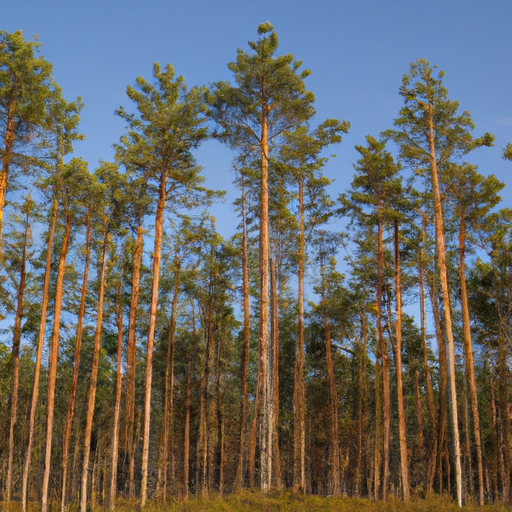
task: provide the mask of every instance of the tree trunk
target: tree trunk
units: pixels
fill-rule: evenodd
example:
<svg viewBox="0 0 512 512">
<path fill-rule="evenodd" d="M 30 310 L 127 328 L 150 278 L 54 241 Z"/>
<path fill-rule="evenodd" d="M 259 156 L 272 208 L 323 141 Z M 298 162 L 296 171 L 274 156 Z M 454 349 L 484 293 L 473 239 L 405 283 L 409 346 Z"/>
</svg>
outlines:
<svg viewBox="0 0 512 512">
<path fill-rule="evenodd" d="M 76 333 L 75 349 L 73 371 L 72 382 L 70 390 L 68 409 L 66 419 L 65 431 L 63 441 L 61 499 L 61 512 L 65 512 L 65 508 L 66 500 L 69 452 L 74 414 L 80 361 L 81 346 L 83 327 L 83 321 L 85 313 L 85 303 L 86 299 L 90 256 L 91 222 L 91 213 L 89 209 L 87 217 L 86 242 L 85 249 L 85 264 L 81 290 L 81 294 Z"/>
<path fill-rule="evenodd" d="M 167 501 L 169 444 L 172 450 L 173 439 L 174 413 L 174 356 L 175 350 L 174 343 L 178 298 L 180 274 L 180 259 L 176 255 L 176 265 L 174 287 L 171 315 L 169 325 L 169 331 L 165 383 L 164 408 L 163 427 L 163 436 L 162 459 L 163 460 L 161 490 L 164 503 Z"/>
<path fill-rule="evenodd" d="M 401 341 L 401 322 L 402 312 L 401 289 L 400 261 L 399 246 L 399 232 L 398 221 L 394 220 L 394 240 L 395 262 L 395 284 L 396 306 L 396 321 L 395 334 L 396 344 L 395 353 L 396 357 L 395 362 L 396 370 L 397 392 L 397 404 L 398 412 L 400 453 L 403 500 L 406 502 L 410 500 L 409 481 L 409 471 L 408 467 L 406 425 L 403 398 L 402 370 Z"/>
<path fill-rule="evenodd" d="M 282 476 L 280 459 L 279 438 L 278 428 L 280 403 L 279 402 L 279 352 L 280 354 L 279 340 L 278 297 L 276 267 L 274 257 L 271 260 L 271 283 L 272 305 L 272 330 L 272 372 L 273 412 L 273 452 L 276 486 L 277 490 L 282 488 Z"/>
<path fill-rule="evenodd" d="M 147 497 L 148 466 L 149 458 L 149 447 L 151 404 L 152 368 L 153 349 L 154 343 L 156 315 L 158 299 L 159 279 L 163 225 L 163 216 L 166 198 L 166 183 L 168 171 L 164 171 L 161 176 L 159 188 L 159 196 L 155 221 L 155 230 L 153 260 L 153 277 L 151 293 L 150 319 L 147 346 L 147 353 L 145 379 L 144 408 L 143 433 L 142 459 L 141 468 L 141 492 L 140 509 L 143 511 Z"/>
<path fill-rule="evenodd" d="M 269 227 L 268 215 L 269 209 L 268 200 L 268 149 L 267 118 L 270 108 L 264 100 L 262 104 L 261 121 L 261 180 L 260 203 L 260 255 L 259 260 L 260 282 L 260 308 L 259 331 L 258 362 L 259 385 L 257 392 L 260 398 L 259 418 L 260 472 L 260 487 L 263 492 L 268 492 L 271 486 L 272 466 L 272 445 L 271 410 L 272 406 L 270 394 L 271 385 L 270 378 L 268 332 L 269 300 Z"/>
<path fill-rule="evenodd" d="M 367 350 L 367 336 L 366 313 L 364 304 L 361 304 L 361 339 L 363 340 L 362 351 L 360 358 L 358 383 L 358 454 L 354 480 L 354 494 L 356 498 L 361 498 L 361 483 L 363 460 L 363 446 L 366 435 L 364 435 L 364 428 L 367 424 L 366 413 L 367 415 L 366 380 Z M 330 378 L 328 374 L 329 386 L 330 386 Z M 336 417 L 336 429 L 338 423 Z"/>
<path fill-rule="evenodd" d="M 135 497 L 135 456 L 137 443 L 135 435 L 135 382 L 136 360 L 136 326 L 137 310 L 140 282 L 140 269 L 142 260 L 143 238 L 143 229 L 140 221 L 137 228 L 137 237 L 136 246 L 133 257 L 133 267 L 131 297 L 129 317 L 126 372 L 125 434 L 126 450 L 128 454 L 129 464 L 129 497 L 132 501 Z"/>
<path fill-rule="evenodd" d="M 28 240 L 28 232 L 29 214 L 27 213 L 25 222 L 25 226 L 19 284 L 18 288 L 16 314 L 14 327 L 12 355 L 13 372 L 11 390 L 11 413 L 10 417 L 8 465 L 7 471 L 5 500 L 6 510 L 9 510 L 12 488 L 12 478 L 14 455 L 14 431 L 17 420 L 18 386 L 19 386 L 19 360 L 21 336 L 21 325 L 23 314 L 23 304 L 25 288 L 26 274 L 26 251 Z"/>
<path fill-rule="evenodd" d="M 106 225 L 104 225 L 104 234 L 102 250 L 101 267 L 98 295 L 97 315 L 91 372 L 89 382 L 86 422 L 84 437 L 84 445 L 83 462 L 81 482 L 80 512 L 87 512 L 87 491 L 90 453 L 93 419 L 95 401 L 97 378 L 99 366 L 100 348 L 102 324 L 106 268 L 107 267 L 108 233 Z"/>
<path fill-rule="evenodd" d="M 242 261 L 243 283 L 243 339 L 241 355 L 240 377 L 241 383 L 240 435 L 239 442 L 239 450 L 237 479 L 238 479 L 237 485 L 239 490 L 243 489 L 245 476 L 244 459 L 245 444 L 247 417 L 248 401 L 248 385 L 247 381 L 250 343 L 249 279 L 248 264 L 247 235 L 247 229 L 245 203 L 245 190 L 243 187 L 242 192 Z"/>
<path fill-rule="evenodd" d="M 115 399 L 113 425 L 112 449 L 111 468 L 111 474 L 108 504 L 110 510 L 114 510 L 115 506 L 117 491 L 118 458 L 120 406 L 122 390 L 122 365 L 123 343 L 123 309 L 122 284 L 121 282 L 119 292 L 116 316 L 117 316 L 117 329 L 118 333 L 117 340 L 117 355 L 116 384 Z"/>
<path fill-rule="evenodd" d="M 459 262 L 460 284 L 462 315 L 463 327 L 464 349 L 466 368 L 466 373 L 470 392 L 473 423 L 473 432 L 477 459 L 479 490 L 479 505 L 483 508 L 485 495 L 484 486 L 483 465 L 479 415 L 478 408 L 478 399 L 475 373 L 474 366 L 468 301 L 467 294 L 465 268 L 465 211 L 461 206 L 459 233 Z"/>
<path fill-rule="evenodd" d="M 457 501 L 460 508 L 463 503 L 462 490 L 462 482 L 461 459 L 458 425 L 457 397 L 456 386 L 454 344 L 452 326 L 451 311 L 446 264 L 446 251 L 444 238 L 443 217 L 440 193 L 438 179 L 436 155 L 434 140 L 433 115 L 433 105 L 429 99 L 429 104 L 425 107 L 428 111 L 429 132 L 428 133 L 432 179 L 432 189 L 434 198 L 435 227 L 439 274 L 442 293 L 445 325 L 449 357 L 449 370 L 451 401 L 451 411 L 453 423 L 453 442 L 455 469 L 456 489 Z"/>
<path fill-rule="evenodd" d="M 382 484 L 382 499 L 386 501 L 388 489 L 389 471 L 390 424 L 390 409 L 391 411 L 390 398 L 389 365 L 389 357 L 386 343 L 384 339 L 382 325 L 381 310 L 383 279 L 384 252 L 383 237 L 383 223 L 381 209 L 381 205 L 378 208 L 378 233 L 377 237 L 378 249 L 376 302 L 377 324 L 377 344 L 378 358 L 381 362 L 381 367 L 383 406 L 383 454 L 384 462 Z"/>
<path fill-rule="evenodd" d="M 188 499 L 189 489 L 189 473 L 190 463 L 189 459 L 190 449 L 190 420 L 191 398 L 191 360 L 190 358 L 187 366 L 186 385 L 185 412 L 184 439 L 183 462 L 183 494 L 185 499 Z"/>
<path fill-rule="evenodd" d="M 42 512 L 47 512 L 49 483 L 51 465 L 51 458 L 53 434 L 53 427 L 55 400 L 55 391 L 57 371 L 57 365 L 59 341 L 60 319 L 62 305 L 63 287 L 65 269 L 65 265 L 71 226 L 71 218 L 68 212 L 66 218 L 65 231 L 61 249 L 56 281 L 54 321 L 49 358 L 48 380 L 47 403 L 46 441 L 45 446 L 45 462 L 42 487 L 42 500 L 41 502 Z"/>
<path fill-rule="evenodd" d="M 293 410 L 294 410 L 294 461 L 293 484 L 294 490 L 300 493 L 304 493 L 306 488 L 305 475 L 305 394 L 304 371 L 304 308 L 303 304 L 304 294 L 303 286 L 304 282 L 304 261 L 305 253 L 304 230 L 304 214 L 303 181 L 299 180 L 299 219 L 298 262 L 298 307 L 299 333 L 296 341 L 295 354 Z"/>
</svg>

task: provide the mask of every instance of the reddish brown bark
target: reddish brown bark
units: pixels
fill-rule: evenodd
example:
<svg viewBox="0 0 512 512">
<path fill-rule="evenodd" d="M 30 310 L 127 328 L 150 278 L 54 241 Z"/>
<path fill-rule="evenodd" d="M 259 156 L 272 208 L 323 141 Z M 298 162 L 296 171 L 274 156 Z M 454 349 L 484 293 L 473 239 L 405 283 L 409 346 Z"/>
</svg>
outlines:
<svg viewBox="0 0 512 512">
<path fill-rule="evenodd" d="M 104 233 L 98 295 L 97 315 L 94 342 L 92 363 L 89 384 L 87 406 L 86 425 L 84 433 L 84 446 L 81 485 L 80 512 L 87 512 L 88 480 L 91 440 L 93 420 L 99 363 L 101 337 L 103 313 L 103 307 L 107 261 L 108 239 L 108 232 L 105 224 L 104 227 Z"/>
<path fill-rule="evenodd" d="M 65 512 L 67 490 L 69 449 L 74 415 L 80 362 L 81 346 L 83 327 L 83 321 L 85 313 L 85 303 L 87 292 L 88 277 L 90 257 L 91 223 L 91 212 L 89 211 L 87 217 L 86 239 L 85 252 L 85 264 L 81 290 L 81 294 L 76 333 L 74 361 L 72 380 L 70 391 L 63 442 L 62 469 L 61 500 L 61 512 Z"/>
<path fill-rule="evenodd" d="M 26 274 L 26 259 L 28 236 L 28 230 L 29 214 L 27 213 L 25 221 L 25 228 L 20 269 L 20 276 L 17 297 L 17 303 L 13 337 L 12 359 L 13 369 L 11 392 L 11 409 L 9 435 L 8 460 L 5 500 L 7 510 L 9 509 L 12 487 L 12 478 L 14 455 L 14 431 L 17 421 L 18 390 L 19 382 L 19 360 L 21 336 L 21 325 L 23 314 L 23 304 L 25 288 Z"/>
<path fill-rule="evenodd" d="M 51 458 L 53 434 L 53 426 L 55 402 L 55 393 L 60 325 L 60 318 L 62 306 L 63 286 L 65 271 L 65 265 L 71 226 L 71 218 L 68 212 L 66 216 L 65 231 L 61 249 L 56 281 L 55 296 L 55 301 L 54 322 L 50 348 L 48 375 L 47 408 L 46 436 L 45 449 L 45 464 L 41 491 L 42 493 L 41 506 L 43 512 L 47 512 L 49 482 L 51 467 Z"/>
</svg>

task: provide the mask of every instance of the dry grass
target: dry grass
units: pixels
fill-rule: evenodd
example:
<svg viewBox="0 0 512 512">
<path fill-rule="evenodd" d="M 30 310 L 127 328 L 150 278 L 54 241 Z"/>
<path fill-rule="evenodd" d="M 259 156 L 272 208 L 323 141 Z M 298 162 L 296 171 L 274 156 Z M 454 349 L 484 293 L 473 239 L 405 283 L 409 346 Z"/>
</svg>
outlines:
<svg viewBox="0 0 512 512">
<path fill-rule="evenodd" d="M 386 502 L 361 499 L 345 498 L 335 498 L 312 496 L 302 496 L 287 492 L 272 492 L 266 495 L 256 491 L 245 491 L 224 496 L 212 495 L 208 499 L 192 498 L 186 501 L 175 502 L 165 505 L 148 502 L 145 512 L 295 512 L 461 512 L 456 504 L 449 500 L 435 495 L 424 500 L 420 499 L 413 499 L 410 503 L 406 504 L 398 500 L 390 500 Z M 468 504 L 462 510 L 468 512 L 509 512 L 511 509 L 501 504 L 487 505 L 482 509 L 476 504 Z M 138 512 L 137 504 L 125 501 L 119 500 L 116 507 L 116 512 Z M 20 512 L 20 503 L 13 502 L 8 512 Z M 39 512 L 40 506 L 33 504 L 29 507 L 31 512 Z M 58 503 L 50 505 L 50 512 L 55 512 L 59 510 Z M 106 508 L 96 507 L 89 512 L 106 512 Z M 67 509 L 71 512 L 78 512 L 78 505 L 72 505 Z M 6 509 L 0 501 L 0 512 Z"/>
</svg>

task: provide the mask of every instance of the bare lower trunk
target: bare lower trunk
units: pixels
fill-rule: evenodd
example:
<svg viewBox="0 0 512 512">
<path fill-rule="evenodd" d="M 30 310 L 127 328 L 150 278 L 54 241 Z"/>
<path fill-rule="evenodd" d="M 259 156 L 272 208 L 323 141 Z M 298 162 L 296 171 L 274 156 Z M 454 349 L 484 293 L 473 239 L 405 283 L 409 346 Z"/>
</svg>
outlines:
<svg viewBox="0 0 512 512">
<path fill-rule="evenodd" d="M 478 396 L 474 366 L 468 301 L 466 285 L 465 264 L 465 213 L 462 208 L 460 216 L 459 245 L 459 262 L 460 284 L 462 314 L 463 326 L 464 349 L 466 368 L 466 373 L 468 381 L 471 400 L 471 404 L 473 424 L 473 432 L 477 459 L 479 490 L 479 505 L 483 508 L 485 495 L 484 484 L 482 452 L 480 429 L 480 424 L 478 408 Z"/>
<path fill-rule="evenodd" d="M 163 225 L 163 216 L 166 197 L 166 189 L 167 171 L 164 171 L 161 176 L 159 188 L 159 197 L 155 221 L 155 230 L 153 260 L 153 279 L 152 283 L 149 328 L 147 346 L 145 381 L 144 404 L 143 437 L 141 472 L 141 489 L 140 510 L 144 508 L 147 497 L 148 469 L 149 457 L 149 447 L 151 404 L 152 372 L 152 364 L 155 329 L 157 305 L 158 301 L 159 279 Z"/>
<path fill-rule="evenodd" d="M 402 306 L 401 301 L 401 284 L 400 265 L 399 242 L 399 235 L 398 220 L 394 221 L 395 278 L 396 316 L 395 338 L 396 340 L 395 355 L 396 376 L 397 386 L 397 402 L 399 429 L 399 436 L 402 486 L 403 500 L 407 502 L 410 498 L 409 483 L 408 457 L 407 452 L 407 443 L 405 414 L 403 400 L 401 341 Z"/>
<path fill-rule="evenodd" d="M 303 304 L 304 296 L 303 286 L 304 282 L 304 259 L 305 255 L 304 230 L 303 180 L 299 181 L 299 224 L 300 228 L 299 232 L 298 249 L 298 311 L 299 333 L 296 341 L 295 354 L 293 410 L 294 410 L 294 460 L 293 483 L 294 489 L 300 493 L 304 493 L 306 485 L 305 478 L 305 394 L 304 371 L 304 308 Z"/>
<path fill-rule="evenodd" d="M 76 333 L 75 349 L 73 371 L 72 381 L 70 391 L 63 444 L 61 498 L 61 512 L 65 512 L 66 497 L 67 491 L 69 448 L 70 444 L 74 414 L 80 361 L 81 346 L 83 327 L 83 321 L 85 313 L 85 302 L 87 293 L 87 289 L 90 255 L 91 223 L 91 215 L 89 211 L 87 218 L 86 247 L 85 245 L 85 264 L 81 290 L 81 294 Z"/>
<path fill-rule="evenodd" d="M 277 490 L 282 488 L 282 477 L 280 460 L 279 437 L 278 427 L 279 419 L 279 409 L 280 405 L 279 400 L 279 331 L 278 304 L 278 296 L 276 272 L 276 266 L 273 257 L 271 260 L 271 283 L 272 305 L 272 356 L 272 367 L 273 384 L 272 388 L 273 396 L 273 441 L 273 454 L 276 486 Z"/>
<path fill-rule="evenodd" d="M 25 288 L 26 274 L 26 250 L 28 238 L 28 229 L 29 215 L 27 214 L 25 224 L 25 228 L 20 273 L 20 277 L 17 296 L 17 303 L 13 337 L 12 359 L 13 369 L 11 392 L 11 409 L 9 435 L 8 461 L 5 500 L 6 509 L 9 510 L 12 488 L 12 479 L 14 455 L 14 433 L 17 420 L 18 387 L 19 385 L 19 360 L 21 336 L 21 325 L 23 313 L 23 304 Z"/>
<path fill-rule="evenodd" d="M 133 267 L 131 297 L 129 317 L 126 370 L 126 394 L 125 417 L 125 440 L 129 463 L 129 499 L 135 499 L 135 456 L 137 443 L 135 433 L 135 381 L 136 359 L 136 323 L 140 281 L 140 269 L 142 260 L 143 238 L 143 229 L 140 222 L 137 229 L 137 237 L 136 246 L 133 257 Z"/>
<path fill-rule="evenodd" d="M 271 108 L 263 101 L 261 116 L 261 181 L 260 204 L 260 256 L 259 260 L 260 282 L 260 307 L 258 361 L 258 372 L 259 376 L 257 393 L 260 401 L 258 426 L 260 451 L 260 486 L 262 491 L 266 492 L 270 490 L 272 479 L 272 435 L 271 414 L 272 406 L 270 393 L 271 389 L 269 358 L 268 329 L 269 305 L 269 257 L 268 184 L 268 150 L 267 117 Z"/>
<path fill-rule="evenodd" d="M 65 231 L 60 254 L 56 283 L 54 321 L 49 359 L 48 378 L 47 405 L 46 440 L 45 445 L 45 463 L 42 486 L 42 498 L 41 502 L 42 512 L 46 512 L 48 504 L 49 477 L 50 478 L 54 412 L 55 402 L 55 390 L 56 382 L 60 324 L 60 317 L 62 305 L 63 287 L 65 268 L 65 263 L 68 247 L 71 224 L 71 218 L 66 214 L 66 220 Z"/>
<path fill-rule="evenodd" d="M 180 272 L 180 261 L 177 256 L 176 264 L 174 288 L 171 315 L 169 325 L 169 330 L 168 343 L 165 385 L 164 408 L 163 426 L 164 430 L 163 434 L 161 488 L 162 498 L 165 504 L 167 499 L 168 487 L 169 446 L 172 446 L 174 418 L 174 354 L 175 350 L 174 343 L 176 320 Z"/>
<path fill-rule="evenodd" d="M 115 506 L 117 491 L 117 478 L 119 438 L 119 428 L 120 408 L 122 389 L 122 364 L 123 342 L 123 310 L 122 293 L 119 294 L 117 309 L 117 328 L 118 332 L 117 343 L 117 355 L 116 384 L 113 425 L 112 450 L 111 467 L 110 489 L 108 504 L 110 510 L 114 510 Z"/>
<path fill-rule="evenodd" d="M 185 499 L 188 499 L 189 489 L 189 475 L 190 459 L 189 461 L 190 453 L 190 419 L 191 397 L 191 362 L 190 359 L 187 367 L 186 386 L 185 413 L 184 436 L 183 465 L 183 494 Z"/>
<path fill-rule="evenodd" d="M 455 468 L 456 490 L 457 501 L 459 506 L 462 507 L 463 496 L 462 495 L 462 478 L 460 444 L 459 437 L 455 365 L 454 344 L 452 326 L 451 311 L 446 264 L 446 253 L 444 237 L 443 218 L 437 170 L 436 152 L 434 143 L 433 112 L 433 105 L 429 101 L 428 110 L 429 131 L 428 136 L 430 152 L 430 158 L 432 178 L 432 187 L 434 198 L 434 205 L 436 240 L 438 260 L 438 266 L 443 302 L 444 317 L 448 349 L 449 357 L 449 369 L 451 404 L 451 411 L 453 423 L 453 444 Z"/>
<path fill-rule="evenodd" d="M 247 230 L 245 206 L 245 192 L 243 189 L 242 196 L 242 261 L 243 283 L 243 337 L 240 372 L 241 388 L 240 430 L 238 465 L 237 479 L 238 479 L 237 485 L 239 489 L 243 489 L 245 476 L 244 459 L 245 444 L 247 417 L 248 401 L 248 385 L 247 381 L 249 357 L 250 329 L 249 292 L 248 255 L 247 246 Z"/>
<path fill-rule="evenodd" d="M 84 433 L 84 447 L 81 483 L 80 512 L 87 512 L 87 496 L 90 452 L 93 420 L 97 382 L 97 378 L 99 366 L 100 348 L 102 324 L 105 281 L 107 262 L 108 232 L 105 225 L 104 227 L 104 234 L 98 295 L 97 315 L 95 333 L 92 363 L 89 381 L 87 408 L 86 425 Z"/>
</svg>

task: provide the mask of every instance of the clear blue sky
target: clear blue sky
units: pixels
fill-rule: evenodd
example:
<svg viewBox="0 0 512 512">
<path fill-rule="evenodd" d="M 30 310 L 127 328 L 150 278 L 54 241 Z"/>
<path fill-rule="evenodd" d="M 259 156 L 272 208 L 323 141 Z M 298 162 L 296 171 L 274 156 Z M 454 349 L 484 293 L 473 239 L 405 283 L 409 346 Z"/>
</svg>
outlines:
<svg viewBox="0 0 512 512">
<path fill-rule="evenodd" d="M 110 160 L 113 154 L 112 146 L 123 132 L 124 124 L 113 113 L 121 105 L 131 108 L 124 90 L 139 74 L 150 80 L 153 62 L 171 63 L 190 86 L 231 79 L 226 63 L 235 59 L 236 48 L 248 49 L 247 41 L 256 39 L 257 26 L 268 19 L 279 35 L 281 53 L 291 53 L 313 72 L 306 85 L 316 95 L 317 121 L 332 117 L 351 121 L 352 128 L 326 169 L 328 177 L 337 179 L 330 192 L 335 197 L 352 181 L 352 164 L 358 157 L 353 145 L 364 143 L 365 134 L 375 135 L 391 126 L 401 105 L 398 88 L 412 61 L 425 57 L 445 71 L 445 83 L 452 98 L 460 102 L 461 108 L 472 112 L 476 136 L 488 131 L 496 135 L 496 147 L 480 149 L 468 158 L 485 174 L 493 173 L 508 185 L 502 194 L 505 206 L 512 206 L 512 163 L 502 161 L 501 150 L 512 138 L 512 2 L 505 0 L 453 0 L 421 2 L 416 0 L 316 0 L 181 0 L 9 0 L 1 8 L 0 28 L 11 32 L 20 28 L 29 39 L 36 33 L 42 46 L 41 52 L 54 66 L 54 76 L 69 101 L 80 95 L 85 103 L 81 126 L 87 140 L 76 144 L 75 154 L 87 160 L 93 169 L 99 159 Z M 220 231 L 226 236 L 233 233 L 236 223 L 231 204 L 237 193 L 229 186 L 233 177 L 230 171 L 231 153 L 215 141 L 208 141 L 197 154 L 210 187 L 230 189 L 226 205 L 216 209 Z"/>
</svg>

